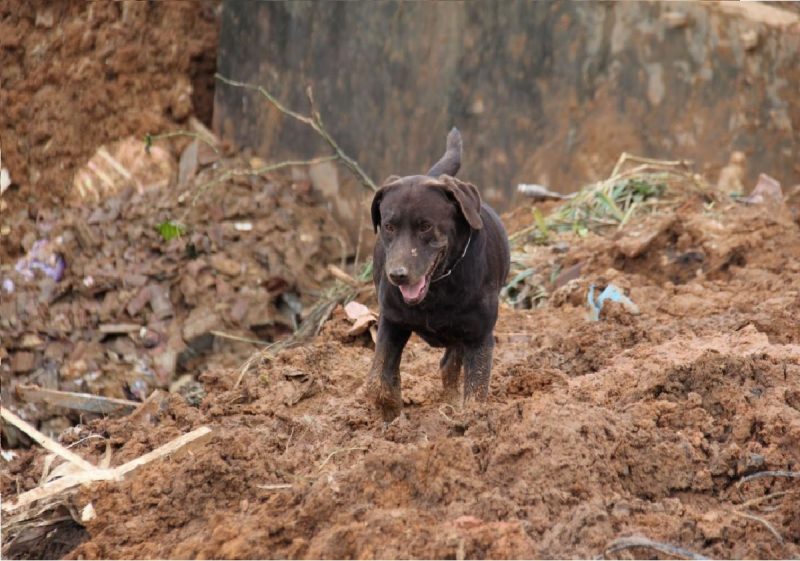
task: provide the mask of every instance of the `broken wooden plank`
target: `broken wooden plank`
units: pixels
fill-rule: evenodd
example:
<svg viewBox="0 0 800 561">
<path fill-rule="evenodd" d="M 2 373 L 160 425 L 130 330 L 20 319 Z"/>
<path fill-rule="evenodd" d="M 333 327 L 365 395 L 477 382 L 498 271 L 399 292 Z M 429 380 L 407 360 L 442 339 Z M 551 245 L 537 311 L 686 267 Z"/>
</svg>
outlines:
<svg viewBox="0 0 800 561">
<path fill-rule="evenodd" d="M 12 412 L 4 407 L 0 405 L 0 416 L 7 421 L 26 434 L 43 447 L 59 456 L 65 460 L 85 470 L 94 470 L 95 466 L 64 447 L 57 442 L 40 432 L 35 428 Z"/>
<path fill-rule="evenodd" d="M 174 459 L 178 459 L 189 453 L 208 442 L 211 438 L 212 434 L 212 430 L 208 427 L 203 426 L 189 433 L 185 434 L 170 442 L 152 451 L 113 469 L 116 473 L 118 477 L 123 477 L 134 472 L 143 466 L 157 459 L 167 457 Z"/>
<path fill-rule="evenodd" d="M 113 324 L 101 324 L 99 327 L 100 332 L 106 334 L 115 334 L 138 333 L 142 326 L 138 324 L 128 323 L 117 323 Z"/>
<path fill-rule="evenodd" d="M 28 402 L 43 403 L 52 406 L 93 412 L 103 414 L 126 414 L 131 412 L 139 406 L 139 402 L 116 398 L 105 397 L 86 393 L 70 392 L 48 389 L 33 385 L 17 385 L 16 392 L 19 398 Z"/>
<path fill-rule="evenodd" d="M 108 469 L 96 468 L 90 464 L 87 470 L 78 474 L 54 480 L 19 495 L 16 502 L 8 504 L 4 502 L 1 509 L 7 513 L 11 513 L 23 507 L 36 501 L 56 496 L 80 485 L 98 481 L 119 480 L 155 460 L 169 457 L 176 459 L 194 450 L 199 446 L 207 442 L 212 437 L 212 430 L 208 427 L 202 426 L 142 456 L 115 468 Z"/>
</svg>

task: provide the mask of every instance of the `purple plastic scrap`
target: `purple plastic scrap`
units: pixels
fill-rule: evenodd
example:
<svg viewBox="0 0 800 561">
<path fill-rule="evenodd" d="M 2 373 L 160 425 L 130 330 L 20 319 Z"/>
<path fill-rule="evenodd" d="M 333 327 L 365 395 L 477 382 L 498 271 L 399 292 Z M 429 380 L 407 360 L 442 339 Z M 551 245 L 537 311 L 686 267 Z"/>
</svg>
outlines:
<svg viewBox="0 0 800 561">
<path fill-rule="evenodd" d="M 57 282 L 63 278 L 66 266 L 63 256 L 52 250 L 53 244 L 45 240 L 38 240 L 34 244 L 27 256 L 19 260 L 15 266 L 15 270 L 24 278 L 29 281 L 33 280 L 35 275 L 34 271 L 39 270 L 52 279 Z"/>
</svg>

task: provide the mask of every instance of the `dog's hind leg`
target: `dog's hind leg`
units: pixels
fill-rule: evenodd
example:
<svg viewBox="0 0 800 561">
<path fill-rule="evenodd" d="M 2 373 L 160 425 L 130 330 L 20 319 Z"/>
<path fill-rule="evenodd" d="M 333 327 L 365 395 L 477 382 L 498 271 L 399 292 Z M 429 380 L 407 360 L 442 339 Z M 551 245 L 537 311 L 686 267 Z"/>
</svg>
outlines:
<svg viewBox="0 0 800 561">
<path fill-rule="evenodd" d="M 399 369 L 403 350 L 410 336 L 410 331 L 388 321 L 381 317 L 379 321 L 376 349 L 369 375 L 368 384 L 378 406 L 381 410 L 384 420 L 388 422 L 394 419 L 400 414 L 402 407 L 402 400 Z"/>
<path fill-rule="evenodd" d="M 443 387 L 443 394 L 444 400 L 454 406 L 459 405 L 459 394 L 458 387 L 460 374 L 462 369 L 463 357 L 463 348 L 460 346 L 452 346 L 447 348 L 440 362 L 440 371 Z"/>
<path fill-rule="evenodd" d="M 475 398 L 481 401 L 485 401 L 488 396 L 489 386 L 491 374 L 494 339 L 491 332 L 486 340 L 477 346 L 466 346 L 464 350 L 464 400 L 465 404 L 470 398 Z"/>
</svg>

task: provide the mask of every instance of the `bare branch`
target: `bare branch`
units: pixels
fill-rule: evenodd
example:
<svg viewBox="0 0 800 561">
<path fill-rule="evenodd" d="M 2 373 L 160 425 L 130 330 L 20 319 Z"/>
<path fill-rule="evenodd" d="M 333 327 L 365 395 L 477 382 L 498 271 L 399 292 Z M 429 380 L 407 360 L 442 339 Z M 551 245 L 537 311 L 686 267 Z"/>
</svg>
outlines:
<svg viewBox="0 0 800 561">
<path fill-rule="evenodd" d="M 774 527 L 773 525 L 763 518 L 750 513 L 742 512 L 734 510 L 729 511 L 735 515 L 743 518 L 757 522 L 766 528 L 776 539 L 780 544 L 784 544 L 784 539 Z"/>
<path fill-rule="evenodd" d="M 279 111 L 307 125 L 320 135 L 335 152 L 337 157 L 343 162 L 360 181 L 366 187 L 373 191 L 377 191 L 377 186 L 356 161 L 351 158 L 346 154 L 323 126 L 320 113 L 316 109 L 311 86 L 307 88 L 306 92 L 310 105 L 311 117 L 306 116 L 289 109 L 279 101 L 264 87 L 237 81 L 228 78 L 216 73 L 216 78 L 224 83 L 229 85 L 259 92 L 263 96 Z"/>
<path fill-rule="evenodd" d="M 771 477 L 800 478 L 800 471 L 795 471 L 778 470 L 774 471 L 764 471 L 751 474 L 742 478 L 737 484 L 737 487 L 749 481 L 762 478 Z"/>
<path fill-rule="evenodd" d="M 695 553 L 680 547 L 664 543 L 654 541 L 644 537 L 633 536 L 629 537 L 618 538 L 607 545 L 603 552 L 598 558 L 605 559 L 608 554 L 627 549 L 640 547 L 641 548 L 652 549 L 668 555 L 684 559 L 699 560 L 708 560 L 709 558 Z"/>
</svg>

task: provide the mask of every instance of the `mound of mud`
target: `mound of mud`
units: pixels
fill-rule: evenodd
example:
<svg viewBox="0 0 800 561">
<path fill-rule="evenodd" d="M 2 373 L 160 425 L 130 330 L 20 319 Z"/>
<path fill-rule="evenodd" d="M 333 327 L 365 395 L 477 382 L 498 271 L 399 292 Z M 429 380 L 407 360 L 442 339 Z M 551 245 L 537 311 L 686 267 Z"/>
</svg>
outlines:
<svg viewBox="0 0 800 561">
<path fill-rule="evenodd" d="M 9 0 L 0 4 L 0 65 L 3 69 L 3 86 L 0 90 L 0 137 L 4 165 L 9 168 L 11 179 L 21 187 L 6 194 L 12 208 L 30 199 L 36 206 L 57 203 L 67 191 L 75 171 L 101 144 L 127 136 L 163 132 L 195 115 L 206 123 L 211 123 L 218 33 L 218 1 L 86 3 L 72 0 L 60 2 Z"/>
<path fill-rule="evenodd" d="M 88 486 L 72 499 L 77 512 L 91 502 L 97 515 L 64 551 L 70 558 L 330 558 L 468 558 L 595 557 L 619 536 L 642 536 L 711 557 L 797 557 L 800 553 L 800 481 L 764 472 L 782 470 L 796 474 L 800 463 L 800 257 L 800 230 L 786 211 L 730 204 L 710 210 L 697 203 L 660 216 L 660 227 L 634 221 L 616 237 L 593 236 L 532 260 L 539 268 L 581 266 L 579 275 L 556 290 L 539 309 L 501 309 L 494 374 L 488 403 L 459 413 L 442 404 L 437 368 L 440 353 L 413 337 L 401 365 L 405 408 L 400 418 L 385 427 L 361 389 L 372 355 L 368 339 L 348 339 L 335 322 L 346 322 L 339 313 L 312 344 L 281 352 L 235 387 L 237 372 L 220 369 L 201 375 L 207 396 L 196 408 L 174 394 L 153 417 L 95 421 L 63 438 L 90 461 L 98 461 L 110 446 L 113 466 L 128 461 L 202 424 L 215 430 L 211 443 L 191 456 L 149 464 L 128 481 Z M 639 316 L 613 305 L 595 322 L 587 321 L 586 288 L 611 282 L 623 288 L 640 309 Z M 28 451 L 12 462 L 3 481 L 4 497 L 37 485 L 44 455 Z M 658 553 L 640 548 L 616 555 L 650 557 Z M 633 250 L 640 229 L 657 232 Z"/>
</svg>

